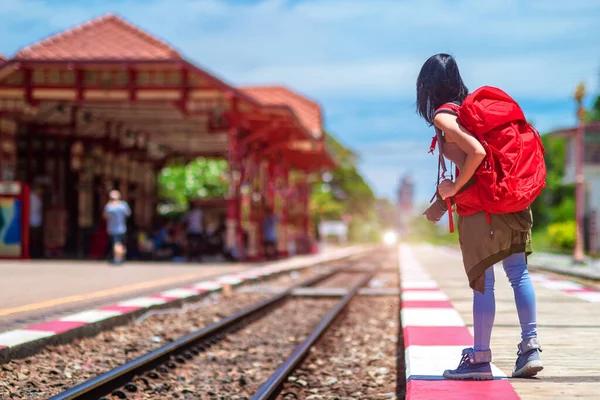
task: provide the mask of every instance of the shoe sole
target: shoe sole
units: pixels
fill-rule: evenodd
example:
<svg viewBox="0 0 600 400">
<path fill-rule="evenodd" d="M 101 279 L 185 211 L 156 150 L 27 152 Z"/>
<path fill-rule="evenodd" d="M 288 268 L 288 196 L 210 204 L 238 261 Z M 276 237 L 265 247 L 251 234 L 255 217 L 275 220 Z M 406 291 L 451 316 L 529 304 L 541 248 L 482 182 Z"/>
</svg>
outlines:
<svg viewBox="0 0 600 400">
<path fill-rule="evenodd" d="M 480 381 L 489 380 L 493 380 L 493 376 L 492 374 L 484 373 L 479 373 L 457 374 L 449 374 L 446 372 L 444 372 L 443 377 L 447 379 L 454 380 L 476 380 Z"/>
<path fill-rule="evenodd" d="M 532 377 L 536 375 L 543 370 L 543 365 L 541 360 L 535 360 L 527 363 L 520 369 L 513 372 L 512 377 L 519 378 L 527 378 Z"/>
</svg>

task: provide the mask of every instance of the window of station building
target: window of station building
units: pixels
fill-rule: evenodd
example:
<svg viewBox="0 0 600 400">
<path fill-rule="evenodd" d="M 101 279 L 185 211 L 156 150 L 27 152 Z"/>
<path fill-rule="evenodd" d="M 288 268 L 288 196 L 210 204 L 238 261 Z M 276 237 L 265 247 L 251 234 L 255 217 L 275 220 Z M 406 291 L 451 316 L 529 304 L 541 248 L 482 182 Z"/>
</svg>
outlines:
<svg viewBox="0 0 600 400">
<path fill-rule="evenodd" d="M 90 87 L 101 87 L 105 88 L 116 87 L 126 87 L 129 83 L 129 71 L 125 70 L 87 70 L 84 74 L 84 85 Z"/>
<path fill-rule="evenodd" d="M 585 154 L 584 159 L 586 163 L 593 164 L 600 164 L 600 144 L 587 144 L 585 147 Z"/>
<path fill-rule="evenodd" d="M 137 74 L 137 81 L 138 85 L 143 86 L 177 86 L 181 84 L 182 80 L 182 76 L 181 71 L 177 70 L 148 70 L 144 71 L 139 71 Z"/>
<path fill-rule="evenodd" d="M 54 68 L 50 68 L 48 69 L 37 69 L 33 70 L 32 75 L 32 81 L 34 85 L 45 86 L 72 86 L 75 82 L 75 73 L 73 70 L 69 70 Z"/>
<path fill-rule="evenodd" d="M 7 77 L 6 78 L 3 83 L 7 85 L 22 85 L 24 81 L 24 75 L 22 70 L 17 70 L 12 73 Z"/>
<path fill-rule="evenodd" d="M 589 164 L 600 164 L 600 132 L 591 132 L 587 131 L 589 132 L 585 132 L 584 141 L 584 161 Z"/>
</svg>

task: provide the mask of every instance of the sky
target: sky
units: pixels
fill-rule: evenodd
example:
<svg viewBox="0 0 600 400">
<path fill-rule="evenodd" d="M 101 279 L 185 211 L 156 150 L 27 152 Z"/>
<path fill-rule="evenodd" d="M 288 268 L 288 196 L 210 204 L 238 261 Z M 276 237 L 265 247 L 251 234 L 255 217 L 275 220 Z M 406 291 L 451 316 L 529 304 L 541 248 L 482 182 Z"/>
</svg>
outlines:
<svg viewBox="0 0 600 400">
<path fill-rule="evenodd" d="M 446 52 L 455 55 L 466 84 L 472 90 L 482 85 L 498 86 L 514 97 L 522 106 L 527 117 L 543 132 L 575 124 L 572 93 L 577 82 L 585 82 L 591 94 L 598 95 L 600 76 L 600 0 L 239 0 L 0 0 L 0 52 L 10 57 L 19 49 L 49 35 L 110 12 L 115 13 L 172 45 L 186 57 L 233 85 L 283 84 L 318 101 L 324 109 L 325 128 L 358 153 L 360 170 L 379 196 L 394 198 L 400 176 L 409 173 L 414 177 L 417 201 L 427 201 L 433 192 L 436 178 L 436 157 L 427 154 L 433 130 L 415 115 L 415 81 L 422 64 L 432 54 Z"/>
</svg>

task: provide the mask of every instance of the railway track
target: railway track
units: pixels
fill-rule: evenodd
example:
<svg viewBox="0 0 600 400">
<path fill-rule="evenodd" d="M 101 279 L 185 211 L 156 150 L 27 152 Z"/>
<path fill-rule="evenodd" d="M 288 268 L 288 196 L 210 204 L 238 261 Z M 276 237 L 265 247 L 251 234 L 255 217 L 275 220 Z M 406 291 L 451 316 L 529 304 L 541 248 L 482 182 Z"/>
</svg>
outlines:
<svg viewBox="0 0 600 400">
<path fill-rule="evenodd" d="M 232 336 L 245 327 L 272 313 L 286 303 L 298 299 L 294 294 L 297 289 L 309 288 L 332 279 L 339 274 L 361 274 L 360 279 L 353 280 L 345 295 L 331 307 L 317 325 L 264 383 L 251 399 L 276 399 L 288 377 L 306 356 L 315 344 L 363 287 L 374 277 L 380 265 L 376 267 L 372 269 L 340 267 L 305 280 L 268 298 L 226 317 L 199 330 L 184 336 L 166 345 L 75 386 L 50 398 L 52 400 L 81 399 L 100 399 L 105 400 L 117 398 L 127 399 L 133 397 L 152 380 L 158 380 L 168 375 L 177 368 L 181 368 L 225 338 Z"/>
</svg>

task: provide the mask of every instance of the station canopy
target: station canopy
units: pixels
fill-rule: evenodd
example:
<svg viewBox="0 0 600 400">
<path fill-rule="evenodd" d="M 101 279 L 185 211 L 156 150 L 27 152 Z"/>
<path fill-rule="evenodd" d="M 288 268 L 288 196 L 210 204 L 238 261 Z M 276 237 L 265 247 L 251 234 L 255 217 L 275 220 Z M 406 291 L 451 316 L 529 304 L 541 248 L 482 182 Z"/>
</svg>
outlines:
<svg viewBox="0 0 600 400">
<path fill-rule="evenodd" d="M 0 114 L 13 116 L 21 122 L 33 125 L 38 132 L 80 139 L 103 145 L 104 149 L 116 143 L 119 150 L 138 150 L 157 161 L 175 157 L 190 159 L 201 156 L 228 157 L 232 152 L 243 153 L 254 150 L 267 154 L 272 152 L 296 169 L 316 170 L 335 166 L 325 147 L 322 126 L 321 109 L 318 104 L 284 87 L 274 86 L 238 89 L 187 60 L 173 47 L 116 16 L 109 14 L 47 38 L 21 50 L 13 57 L 5 61 L 0 58 Z M 235 128 L 235 142 L 231 144 L 232 128 Z"/>
</svg>

